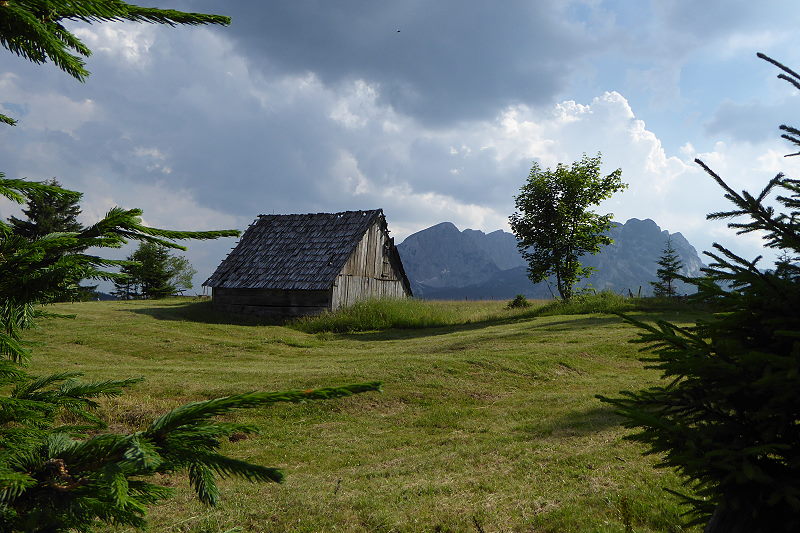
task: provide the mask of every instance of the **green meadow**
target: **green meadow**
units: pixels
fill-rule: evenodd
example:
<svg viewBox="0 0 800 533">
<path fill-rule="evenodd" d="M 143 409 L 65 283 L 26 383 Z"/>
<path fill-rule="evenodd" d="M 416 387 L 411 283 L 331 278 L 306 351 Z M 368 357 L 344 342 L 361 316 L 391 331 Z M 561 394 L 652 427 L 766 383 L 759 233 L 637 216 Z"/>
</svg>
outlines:
<svg viewBox="0 0 800 533">
<path fill-rule="evenodd" d="M 660 376 L 639 361 L 636 329 L 612 314 L 558 314 L 560 309 L 537 301 L 532 308 L 507 310 L 504 302 L 417 302 L 413 316 L 429 316 L 418 322 L 382 321 L 369 327 L 320 325 L 307 321 L 278 325 L 214 314 L 209 302 L 186 298 L 156 301 L 94 302 L 54 305 L 49 311 L 78 315 L 76 319 L 46 319 L 25 336 L 34 345 L 30 372 L 81 371 L 90 381 L 139 376 L 146 378 L 121 397 L 103 400 L 101 410 L 112 430 L 137 431 L 162 412 L 183 403 L 246 391 L 304 389 L 379 380 L 384 390 L 330 401 L 289 404 L 239 412 L 234 419 L 258 425 L 261 431 L 226 444 L 224 451 L 234 457 L 283 469 L 287 479 L 281 484 L 252 484 L 238 480 L 221 481 L 222 504 L 211 509 L 196 502 L 184 475 L 159 476 L 159 482 L 175 488 L 175 497 L 150 509 L 150 530 L 170 532 L 294 531 L 399 532 L 682 532 L 679 499 L 664 489 L 685 491 L 675 473 L 654 467 L 659 458 L 642 455 L 642 447 L 623 438 L 629 433 L 609 407 L 594 397 L 658 384 Z M 691 323 L 697 314 L 676 306 L 643 311 L 632 306 L 631 313 L 646 320 L 666 318 L 681 323 Z"/>
</svg>

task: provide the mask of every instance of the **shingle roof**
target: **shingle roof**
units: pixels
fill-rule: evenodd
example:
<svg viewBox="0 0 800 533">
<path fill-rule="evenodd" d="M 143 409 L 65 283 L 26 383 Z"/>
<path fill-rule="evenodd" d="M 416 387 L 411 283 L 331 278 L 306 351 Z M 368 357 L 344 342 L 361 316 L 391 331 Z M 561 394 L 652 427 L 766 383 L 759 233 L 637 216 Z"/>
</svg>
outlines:
<svg viewBox="0 0 800 533">
<path fill-rule="evenodd" d="M 203 285 L 224 288 L 259 288 L 297 290 L 323 290 L 329 288 L 366 231 L 379 216 L 383 216 L 382 209 L 365 211 L 349 211 L 338 213 L 297 214 L 287 215 L 260 215 L 245 232 L 240 241 Z"/>
</svg>

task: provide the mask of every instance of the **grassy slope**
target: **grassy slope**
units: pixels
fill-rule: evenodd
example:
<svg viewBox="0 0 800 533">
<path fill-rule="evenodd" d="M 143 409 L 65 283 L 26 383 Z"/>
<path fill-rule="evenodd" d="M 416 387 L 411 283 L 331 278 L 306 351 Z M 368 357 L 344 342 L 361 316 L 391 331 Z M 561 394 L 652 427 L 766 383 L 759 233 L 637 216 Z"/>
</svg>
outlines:
<svg viewBox="0 0 800 533">
<path fill-rule="evenodd" d="M 64 369 L 84 371 L 90 380 L 144 375 L 148 380 L 103 407 L 114 428 L 132 430 L 164 410 L 184 402 L 244 391 L 315 387 L 382 379 L 385 391 L 333 401 L 280 406 L 239 415 L 239 420 L 258 423 L 263 434 L 229 445 L 231 455 L 286 470 L 287 480 L 283 485 L 254 485 L 237 481 L 222 482 L 223 504 L 211 510 L 194 501 L 182 475 L 161 478 L 178 489 L 177 497 L 151 510 L 152 531 L 211 532 L 241 526 L 244 531 L 676 531 L 680 506 L 663 488 L 681 489 L 673 473 L 652 469 L 654 459 L 641 457 L 639 446 L 625 441 L 618 419 L 593 396 L 653 384 L 659 376 L 642 368 L 635 346 L 627 343 L 636 331 L 615 317 L 598 315 L 499 320 L 446 328 L 343 335 L 303 333 L 286 327 L 231 323 L 208 311 L 207 304 L 186 299 L 157 302 L 96 302 L 56 305 L 53 311 L 79 314 L 79 320 L 48 319 L 28 337 L 46 343 L 36 348 L 31 370 L 40 373 Z M 503 302 L 478 304 L 486 314 L 502 315 Z"/>
</svg>

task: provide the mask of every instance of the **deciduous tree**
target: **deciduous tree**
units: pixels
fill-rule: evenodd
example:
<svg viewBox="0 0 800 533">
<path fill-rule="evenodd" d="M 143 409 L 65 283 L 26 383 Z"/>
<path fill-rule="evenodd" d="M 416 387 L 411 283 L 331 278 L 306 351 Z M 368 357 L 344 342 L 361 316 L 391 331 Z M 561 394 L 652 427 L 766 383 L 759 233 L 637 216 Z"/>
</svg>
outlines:
<svg viewBox="0 0 800 533">
<path fill-rule="evenodd" d="M 517 238 L 520 252 L 528 262 L 528 275 L 535 284 L 554 276 L 560 297 L 566 301 L 573 296 L 575 283 L 589 275 L 592 269 L 581 265 L 580 257 L 586 254 L 597 254 L 603 246 L 611 243 L 612 239 L 605 234 L 612 221 L 612 214 L 600 215 L 589 209 L 627 186 L 621 181 L 621 169 L 616 170 L 604 177 L 600 171 L 601 157 L 599 153 L 596 157 L 584 156 L 570 166 L 560 163 L 553 169 L 541 169 L 538 163 L 534 163 L 527 180 L 515 198 L 516 211 L 509 219 L 512 230 Z"/>
<path fill-rule="evenodd" d="M 169 259 L 170 282 L 173 286 L 173 292 L 177 292 L 182 294 L 182 292 L 193 288 L 193 278 L 198 272 L 193 268 L 188 259 L 182 256 L 172 255 Z"/>
</svg>

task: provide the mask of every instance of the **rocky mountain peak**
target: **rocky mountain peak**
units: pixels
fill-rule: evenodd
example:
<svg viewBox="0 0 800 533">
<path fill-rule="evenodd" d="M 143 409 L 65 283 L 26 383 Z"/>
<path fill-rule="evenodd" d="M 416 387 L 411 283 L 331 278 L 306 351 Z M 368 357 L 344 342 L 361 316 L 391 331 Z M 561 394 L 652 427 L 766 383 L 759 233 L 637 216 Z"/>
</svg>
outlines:
<svg viewBox="0 0 800 533">
<path fill-rule="evenodd" d="M 510 298 L 520 293 L 530 297 L 550 297 L 551 293 L 544 283 L 534 285 L 527 278 L 526 265 L 517 248 L 517 241 L 513 234 L 500 230 L 485 233 L 479 230 L 466 229 L 461 232 L 452 222 L 443 222 L 409 236 L 397 247 L 416 295 L 433 298 Z M 598 255 L 584 257 L 584 264 L 598 269 L 587 281 L 597 290 L 609 289 L 618 292 L 627 292 L 648 294 L 652 291 L 649 282 L 656 280 L 657 263 L 668 238 L 684 263 L 683 275 L 699 276 L 702 263 L 693 246 L 680 234 L 663 230 L 651 219 L 631 219 L 623 224 L 614 223 L 608 233 L 615 242 L 601 251 Z M 687 293 L 694 287 L 680 286 Z"/>
</svg>

